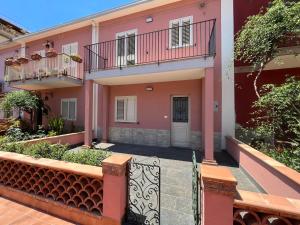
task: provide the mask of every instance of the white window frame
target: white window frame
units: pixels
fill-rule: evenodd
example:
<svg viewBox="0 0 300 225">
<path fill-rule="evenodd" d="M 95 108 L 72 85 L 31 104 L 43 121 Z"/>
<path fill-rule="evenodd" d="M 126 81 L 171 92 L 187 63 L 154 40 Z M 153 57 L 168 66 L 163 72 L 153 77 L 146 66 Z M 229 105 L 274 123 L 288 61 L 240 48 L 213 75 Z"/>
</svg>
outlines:
<svg viewBox="0 0 300 225">
<path fill-rule="evenodd" d="M 62 99 L 61 100 L 61 115 L 64 120 L 75 121 L 77 120 L 77 98 L 64 98 Z M 73 119 L 69 118 L 69 103 L 71 102 L 75 102 L 75 118 Z M 67 112 L 68 116 L 67 117 L 63 117 L 63 112 L 62 114 L 63 106 L 63 102 L 68 102 L 68 114 Z"/>
<path fill-rule="evenodd" d="M 137 96 L 116 96 L 115 99 L 115 110 L 114 108 L 115 114 L 115 122 L 119 122 L 132 123 L 136 123 L 137 121 Z M 127 108 L 128 106 L 125 101 L 129 99 L 133 99 L 135 102 L 135 108 L 133 110 L 134 116 L 134 120 L 129 120 L 127 117 Z M 124 119 L 122 120 L 118 119 L 117 116 L 117 101 L 120 100 L 124 100 Z"/>
<path fill-rule="evenodd" d="M 175 48 L 188 47 L 193 45 L 193 25 L 192 27 L 193 21 L 193 16 L 186 16 L 188 17 L 177 18 L 179 19 L 174 19 L 169 21 L 169 29 L 170 27 L 169 34 L 169 47 L 171 48 Z M 182 30 L 183 22 L 187 20 L 191 21 L 190 22 L 190 43 L 188 44 L 183 44 L 182 41 Z M 172 24 L 174 23 L 179 23 L 179 45 L 175 46 L 172 46 Z"/>
<path fill-rule="evenodd" d="M 132 29 L 127 31 L 116 33 L 115 38 L 116 36 L 116 47 L 115 45 L 116 51 L 116 66 L 120 66 L 119 61 L 120 63 L 120 60 L 118 54 L 118 42 L 119 36 L 125 36 L 125 41 L 124 45 L 125 53 L 124 59 L 122 60 L 124 63 L 120 65 L 123 66 L 127 66 L 127 43 L 126 39 L 128 36 L 129 35 L 135 34 L 135 55 L 134 60 L 136 64 L 137 60 L 137 39 L 138 29 Z"/>
</svg>

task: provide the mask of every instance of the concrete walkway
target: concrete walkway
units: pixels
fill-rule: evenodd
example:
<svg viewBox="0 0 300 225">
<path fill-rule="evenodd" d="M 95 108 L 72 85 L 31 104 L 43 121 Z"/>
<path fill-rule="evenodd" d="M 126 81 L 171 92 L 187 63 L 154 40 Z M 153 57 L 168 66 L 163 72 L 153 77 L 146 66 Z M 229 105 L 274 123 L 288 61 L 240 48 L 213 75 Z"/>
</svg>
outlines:
<svg viewBox="0 0 300 225">
<path fill-rule="evenodd" d="M 192 150 L 179 148 L 165 148 L 142 146 L 123 144 L 117 144 L 113 145 L 101 144 L 101 148 L 106 148 L 115 153 L 129 154 L 133 155 L 139 161 L 144 161 L 153 156 L 160 158 L 161 174 L 161 225 L 194 225 L 192 207 Z M 238 181 L 238 188 L 249 191 L 257 192 L 261 191 L 255 182 L 247 176 L 243 170 L 241 170 L 231 157 L 225 152 L 215 153 L 217 162 L 221 165 L 223 165 L 229 168 Z M 197 161 L 202 162 L 202 152 L 196 152 Z"/>
</svg>

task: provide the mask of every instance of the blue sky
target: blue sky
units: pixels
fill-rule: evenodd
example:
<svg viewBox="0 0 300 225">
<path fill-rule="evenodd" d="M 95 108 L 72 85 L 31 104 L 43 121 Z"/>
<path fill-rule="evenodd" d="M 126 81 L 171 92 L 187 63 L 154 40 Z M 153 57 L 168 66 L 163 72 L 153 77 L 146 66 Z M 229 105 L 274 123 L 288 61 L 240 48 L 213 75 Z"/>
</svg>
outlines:
<svg viewBox="0 0 300 225">
<path fill-rule="evenodd" d="M 38 31 L 46 28 L 65 23 L 65 22 L 99 12 L 108 9 L 126 4 L 135 1 L 133 0 L 6 0 L 8 1 L 1 0 L 0 7 L 0 16 L 32 32 Z"/>
</svg>

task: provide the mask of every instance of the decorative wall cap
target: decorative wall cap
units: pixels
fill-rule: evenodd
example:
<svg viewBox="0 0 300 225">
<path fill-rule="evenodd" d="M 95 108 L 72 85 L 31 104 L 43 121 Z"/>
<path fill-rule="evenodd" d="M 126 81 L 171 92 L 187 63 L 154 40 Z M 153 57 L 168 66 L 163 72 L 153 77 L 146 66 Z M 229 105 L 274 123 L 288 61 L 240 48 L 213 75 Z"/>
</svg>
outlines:
<svg viewBox="0 0 300 225">
<path fill-rule="evenodd" d="M 261 152 L 242 142 L 232 137 L 228 136 L 227 138 L 226 136 L 227 141 L 231 142 L 237 145 L 241 151 L 255 159 L 261 162 L 272 169 L 291 180 L 298 185 L 300 189 L 300 175 L 297 171 L 290 168 L 281 163 L 266 155 Z"/>
<path fill-rule="evenodd" d="M 36 159 L 32 157 L 21 154 L 14 153 L 8 152 L 1 152 L 0 150 L 0 159 L 14 161 L 27 164 L 32 165 L 39 167 L 43 167 L 60 171 L 64 171 L 70 173 L 78 174 L 79 175 L 83 175 L 95 178 L 102 179 L 103 177 L 102 168 L 100 167 L 93 166 L 74 163 L 49 159 L 44 158 Z"/>
<path fill-rule="evenodd" d="M 16 142 L 18 143 L 27 144 L 27 143 L 30 144 L 32 142 L 44 141 L 55 140 L 61 138 L 74 136 L 81 135 L 83 136 L 85 133 L 85 131 L 80 131 L 82 132 L 71 133 L 59 135 L 54 136 L 46 137 L 35 139 L 34 139 L 23 141 Z"/>
<path fill-rule="evenodd" d="M 104 160 L 102 163 L 102 168 L 104 176 L 106 174 L 116 176 L 121 176 L 125 175 L 128 162 L 131 160 L 132 156 L 128 155 L 112 155 Z"/>
<path fill-rule="evenodd" d="M 267 214 L 296 219 L 300 220 L 300 199 L 295 199 L 287 198 L 280 196 L 271 195 L 246 191 L 238 190 L 237 195 L 234 201 L 234 208 L 248 210 L 255 212 L 265 213 Z"/>
<path fill-rule="evenodd" d="M 229 195 L 231 196 L 236 194 L 236 189 L 237 181 L 230 171 L 230 170 L 224 167 L 218 166 L 208 165 L 204 165 L 202 164 L 200 169 L 201 175 L 201 181 L 203 185 L 204 190 L 216 192 L 225 195 Z"/>
</svg>

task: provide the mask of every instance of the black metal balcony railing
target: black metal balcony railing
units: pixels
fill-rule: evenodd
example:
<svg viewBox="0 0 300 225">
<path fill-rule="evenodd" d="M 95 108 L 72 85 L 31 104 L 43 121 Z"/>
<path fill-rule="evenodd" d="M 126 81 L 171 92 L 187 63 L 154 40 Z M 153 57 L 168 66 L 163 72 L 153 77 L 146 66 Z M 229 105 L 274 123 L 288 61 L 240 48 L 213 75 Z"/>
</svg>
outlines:
<svg viewBox="0 0 300 225">
<path fill-rule="evenodd" d="M 191 24 L 185 24 L 182 26 L 173 26 L 172 28 L 155 31 L 138 35 L 132 34 L 125 35 L 117 39 L 98 43 L 85 46 L 84 68 L 86 72 L 93 72 L 106 69 L 121 68 L 128 66 L 156 63 L 194 57 L 203 57 L 214 56 L 216 52 L 216 19 L 199 22 Z"/>
</svg>

